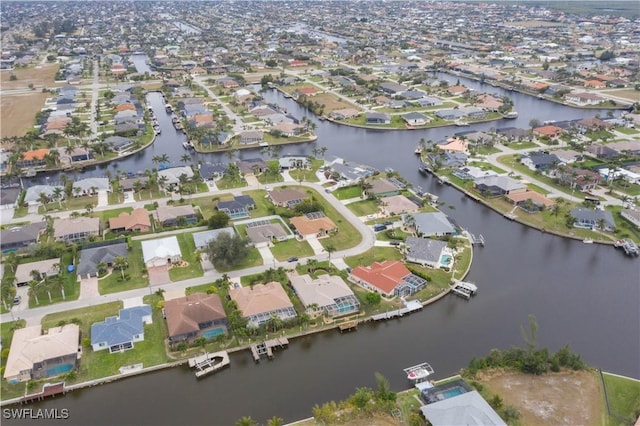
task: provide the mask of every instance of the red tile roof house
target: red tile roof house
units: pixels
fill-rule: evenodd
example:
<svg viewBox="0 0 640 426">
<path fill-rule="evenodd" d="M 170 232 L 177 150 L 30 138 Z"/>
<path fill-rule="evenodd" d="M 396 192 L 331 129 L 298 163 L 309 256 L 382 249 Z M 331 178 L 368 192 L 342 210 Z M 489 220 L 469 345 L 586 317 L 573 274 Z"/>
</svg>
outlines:
<svg viewBox="0 0 640 426">
<path fill-rule="evenodd" d="M 123 212 L 118 216 L 109 219 L 109 229 L 113 232 L 124 232 L 128 231 L 147 232 L 151 230 L 151 224 L 148 211 L 143 208 L 134 209 L 131 213 Z"/>
<path fill-rule="evenodd" d="M 294 93 L 298 96 L 304 95 L 305 96 L 313 96 L 320 92 L 319 91 L 319 90 L 313 87 L 299 87 Z"/>
<path fill-rule="evenodd" d="M 563 184 L 567 185 L 571 188 L 581 191 L 588 191 L 595 188 L 601 181 L 602 177 L 599 173 L 591 171 L 592 170 L 579 169 L 567 166 L 559 166 L 555 172 L 555 177 Z"/>
<path fill-rule="evenodd" d="M 183 341 L 190 341 L 199 337 L 204 337 L 209 339 L 226 333 L 228 324 L 226 315 L 220 297 L 215 294 L 194 293 L 190 295 L 166 301 L 164 307 L 168 330 L 169 340 L 172 344 Z"/>
<path fill-rule="evenodd" d="M 558 137 L 564 133 L 563 129 L 559 127 L 551 125 L 546 125 L 548 126 L 537 127 L 533 129 L 533 133 L 537 136 L 547 137 L 552 138 Z"/>
<path fill-rule="evenodd" d="M 385 261 L 383 262 L 375 262 L 371 265 L 366 267 L 360 266 L 353 269 L 349 276 L 350 280 L 365 289 L 371 291 L 379 293 L 386 297 L 391 297 L 398 296 L 402 297 L 411 295 L 418 291 L 426 285 L 427 281 L 411 273 L 403 263 L 399 261 Z"/>
</svg>

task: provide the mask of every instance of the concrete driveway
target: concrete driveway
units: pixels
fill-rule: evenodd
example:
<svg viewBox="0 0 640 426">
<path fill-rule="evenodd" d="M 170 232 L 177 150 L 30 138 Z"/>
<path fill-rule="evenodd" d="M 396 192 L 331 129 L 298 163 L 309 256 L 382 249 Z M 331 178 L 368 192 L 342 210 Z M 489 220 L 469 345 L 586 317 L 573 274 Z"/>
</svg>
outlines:
<svg viewBox="0 0 640 426">
<path fill-rule="evenodd" d="M 169 275 L 168 265 L 162 266 L 148 267 L 149 280 L 150 286 L 157 286 L 170 283 L 171 281 Z"/>
<path fill-rule="evenodd" d="M 108 192 L 106 191 L 99 191 L 97 195 L 98 195 L 98 202 L 97 207 L 103 207 L 108 206 Z"/>
<path fill-rule="evenodd" d="M 80 291 L 79 300 L 91 299 L 100 296 L 98 284 L 98 277 L 91 277 L 89 278 L 82 278 L 80 281 Z"/>
<path fill-rule="evenodd" d="M 263 259 L 263 264 L 266 265 L 271 265 L 275 262 L 273 254 L 271 252 L 269 247 L 258 247 L 258 250 Z"/>
<path fill-rule="evenodd" d="M 307 241 L 314 251 L 314 254 L 319 255 L 326 252 L 324 248 L 318 240 L 317 238 L 313 237 L 311 238 L 307 238 Z"/>
</svg>

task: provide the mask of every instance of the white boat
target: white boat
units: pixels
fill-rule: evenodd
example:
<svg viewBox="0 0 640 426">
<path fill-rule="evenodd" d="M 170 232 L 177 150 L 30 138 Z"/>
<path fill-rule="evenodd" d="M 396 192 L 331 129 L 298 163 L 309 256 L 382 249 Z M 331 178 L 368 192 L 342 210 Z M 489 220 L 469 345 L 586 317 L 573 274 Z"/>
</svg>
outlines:
<svg viewBox="0 0 640 426">
<path fill-rule="evenodd" d="M 462 127 L 469 126 L 469 123 L 464 122 L 460 121 L 456 121 L 455 124 L 455 126 Z"/>
<path fill-rule="evenodd" d="M 417 155 L 421 155 L 423 150 L 421 146 L 419 146 L 415 149 L 414 153 Z"/>
<path fill-rule="evenodd" d="M 505 115 L 504 118 L 509 119 L 513 119 L 518 118 L 518 112 L 516 111 L 511 111 Z"/>
<path fill-rule="evenodd" d="M 434 373 L 433 368 L 427 363 L 422 363 L 417 365 L 403 369 L 403 370 L 407 375 L 407 379 L 414 383 L 419 383 L 425 381 L 430 375 Z"/>
<path fill-rule="evenodd" d="M 594 240 L 590 238 L 585 238 L 583 241 L 583 243 L 588 244 L 593 244 Z"/>
</svg>

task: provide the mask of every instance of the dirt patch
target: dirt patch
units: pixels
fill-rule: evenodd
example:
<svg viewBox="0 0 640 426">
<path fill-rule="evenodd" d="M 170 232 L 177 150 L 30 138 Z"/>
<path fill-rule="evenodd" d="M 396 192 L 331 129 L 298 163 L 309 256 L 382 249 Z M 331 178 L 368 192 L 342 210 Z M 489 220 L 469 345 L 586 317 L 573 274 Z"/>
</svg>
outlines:
<svg viewBox="0 0 640 426">
<path fill-rule="evenodd" d="M 50 87 L 54 86 L 54 78 L 59 68 L 59 64 L 46 64 L 41 66 L 35 66 L 24 68 L 17 68 L 13 70 L 5 70 L 0 73 L 0 79 L 3 90 L 18 89 L 24 89 L 29 88 L 30 83 L 40 90 L 44 87 Z M 11 76 L 12 74 L 16 76 L 17 80 L 11 80 Z"/>
<path fill-rule="evenodd" d="M 51 94 L 34 91 L 33 92 L 24 94 L 16 94 L 14 95 L 3 93 L 0 102 L 0 137 L 24 136 L 34 125 L 35 114 L 43 108 L 45 101 Z"/>
<path fill-rule="evenodd" d="M 314 101 L 324 105 L 325 107 L 324 111 L 326 115 L 327 114 L 332 111 L 337 110 L 348 108 L 357 108 L 354 105 L 346 102 L 332 94 L 328 93 L 323 93 L 312 97 L 311 99 Z"/>
<path fill-rule="evenodd" d="M 557 373 L 550 373 L 540 376 L 529 375 L 512 371 L 494 371 L 486 373 L 479 373 L 479 381 L 488 387 L 491 392 L 500 396 L 506 405 L 511 405 L 517 408 L 521 415 L 520 424 L 531 425 L 597 425 L 601 424 L 604 418 L 603 396 L 601 392 L 600 382 L 595 372 L 587 371 L 565 371 Z"/>
</svg>

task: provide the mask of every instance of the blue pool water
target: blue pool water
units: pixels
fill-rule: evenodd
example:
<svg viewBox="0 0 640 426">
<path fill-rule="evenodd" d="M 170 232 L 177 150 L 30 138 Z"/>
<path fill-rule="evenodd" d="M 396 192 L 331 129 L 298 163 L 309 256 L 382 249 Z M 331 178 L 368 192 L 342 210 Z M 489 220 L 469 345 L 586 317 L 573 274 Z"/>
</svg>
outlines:
<svg viewBox="0 0 640 426">
<path fill-rule="evenodd" d="M 224 330 L 221 328 L 215 328 L 217 329 L 210 330 L 203 333 L 203 337 L 207 338 L 205 339 L 210 339 L 214 338 L 219 335 L 223 334 Z"/>
<path fill-rule="evenodd" d="M 74 365 L 70 364 L 62 364 L 64 365 L 60 365 L 52 367 L 47 369 L 47 377 L 54 376 L 66 373 L 72 370 Z"/>
<path fill-rule="evenodd" d="M 451 264 L 451 260 L 452 260 L 451 256 L 445 254 L 441 256 L 440 261 L 441 264 L 447 266 Z"/>
<path fill-rule="evenodd" d="M 462 394 L 465 393 L 464 389 L 463 389 L 459 387 L 454 387 L 456 388 L 448 389 L 442 392 L 442 394 L 446 399 L 454 397 Z"/>
</svg>

